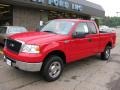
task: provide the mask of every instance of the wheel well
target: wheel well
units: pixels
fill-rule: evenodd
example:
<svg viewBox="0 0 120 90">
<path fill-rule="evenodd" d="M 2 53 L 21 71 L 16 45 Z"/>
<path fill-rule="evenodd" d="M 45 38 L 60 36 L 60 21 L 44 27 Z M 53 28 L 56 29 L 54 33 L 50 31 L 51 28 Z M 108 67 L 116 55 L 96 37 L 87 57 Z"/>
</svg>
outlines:
<svg viewBox="0 0 120 90">
<path fill-rule="evenodd" d="M 111 42 L 107 42 L 109 43 L 105 46 L 110 46 L 112 49 L 112 43 Z"/>
<path fill-rule="evenodd" d="M 57 50 L 55 51 L 53 51 L 49 53 L 48 54 L 45 58 L 44 60 L 46 60 L 46 58 L 47 58 L 52 55 L 56 55 L 62 58 L 64 64 L 66 64 L 66 57 L 64 53 L 64 52 Z M 47 61 L 45 61 L 45 62 L 46 62 Z"/>
</svg>

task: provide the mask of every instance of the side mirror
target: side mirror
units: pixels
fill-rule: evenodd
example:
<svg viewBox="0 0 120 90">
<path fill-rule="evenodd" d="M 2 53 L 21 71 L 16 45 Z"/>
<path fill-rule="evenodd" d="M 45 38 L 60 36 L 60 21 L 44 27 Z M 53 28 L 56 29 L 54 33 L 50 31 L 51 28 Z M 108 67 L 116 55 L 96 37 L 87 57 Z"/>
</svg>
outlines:
<svg viewBox="0 0 120 90">
<path fill-rule="evenodd" d="M 84 33 L 74 32 L 72 35 L 73 38 L 85 38 L 85 37 L 87 33 Z"/>
</svg>

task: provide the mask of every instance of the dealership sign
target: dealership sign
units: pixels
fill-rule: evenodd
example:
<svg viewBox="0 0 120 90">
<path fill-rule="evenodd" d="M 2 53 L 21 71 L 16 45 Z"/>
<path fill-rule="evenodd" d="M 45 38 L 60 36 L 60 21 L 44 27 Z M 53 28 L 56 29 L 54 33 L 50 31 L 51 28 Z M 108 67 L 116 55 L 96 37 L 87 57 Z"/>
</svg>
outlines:
<svg viewBox="0 0 120 90">
<path fill-rule="evenodd" d="M 71 2 L 67 0 L 31 0 L 32 2 L 36 2 L 37 3 L 50 5 L 63 8 L 68 9 L 70 9 L 78 11 L 82 11 L 83 8 L 82 5 Z"/>
<path fill-rule="evenodd" d="M 65 0 L 48 0 L 48 4 L 51 5 L 59 7 L 68 8 L 69 8 L 69 2 Z"/>
</svg>

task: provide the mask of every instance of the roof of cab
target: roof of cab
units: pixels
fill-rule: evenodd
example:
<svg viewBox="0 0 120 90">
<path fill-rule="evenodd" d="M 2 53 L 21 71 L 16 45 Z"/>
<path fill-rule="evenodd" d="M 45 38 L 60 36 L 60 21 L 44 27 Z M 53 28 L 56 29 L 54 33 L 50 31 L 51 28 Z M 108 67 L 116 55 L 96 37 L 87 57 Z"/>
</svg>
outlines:
<svg viewBox="0 0 120 90">
<path fill-rule="evenodd" d="M 95 22 L 93 20 L 89 20 L 77 19 L 54 19 L 57 20 L 62 20 L 75 22 L 81 22 L 79 21 L 86 22 Z"/>
</svg>

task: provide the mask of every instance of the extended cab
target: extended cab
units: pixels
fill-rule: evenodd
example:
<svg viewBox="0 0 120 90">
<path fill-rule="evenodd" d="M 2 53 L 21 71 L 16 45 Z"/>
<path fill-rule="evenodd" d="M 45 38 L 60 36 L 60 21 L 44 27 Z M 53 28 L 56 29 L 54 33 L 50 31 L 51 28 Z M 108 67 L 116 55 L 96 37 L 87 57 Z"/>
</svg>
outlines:
<svg viewBox="0 0 120 90">
<path fill-rule="evenodd" d="M 49 81 L 53 81 L 59 78 L 63 70 L 64 65 L 87 57 L 98 54 L 99 53 L 101 54 L 101 58 L 105 60 L 108 60 L 110 56 L 110 52 L 113 47 L 115 46 L 116 38 L 116 34 L 113 32 L 108 32 L 104 33 L 100 32 L 97 26 L 94 21 L 87 20 L 71 19 L 58 19 L 50 21 L 47 25 L 44 26 L 40 32 L 30 32 L 13 35 L 9 37 L 6 41 L 4 49 L 4 57 L 7 64 L 13 67 L 17 67 L 19 69 L 26 71 L 33 71 L 31 72 L 41 71 L 43 76 L 45 80 Z"/>
</svg>

